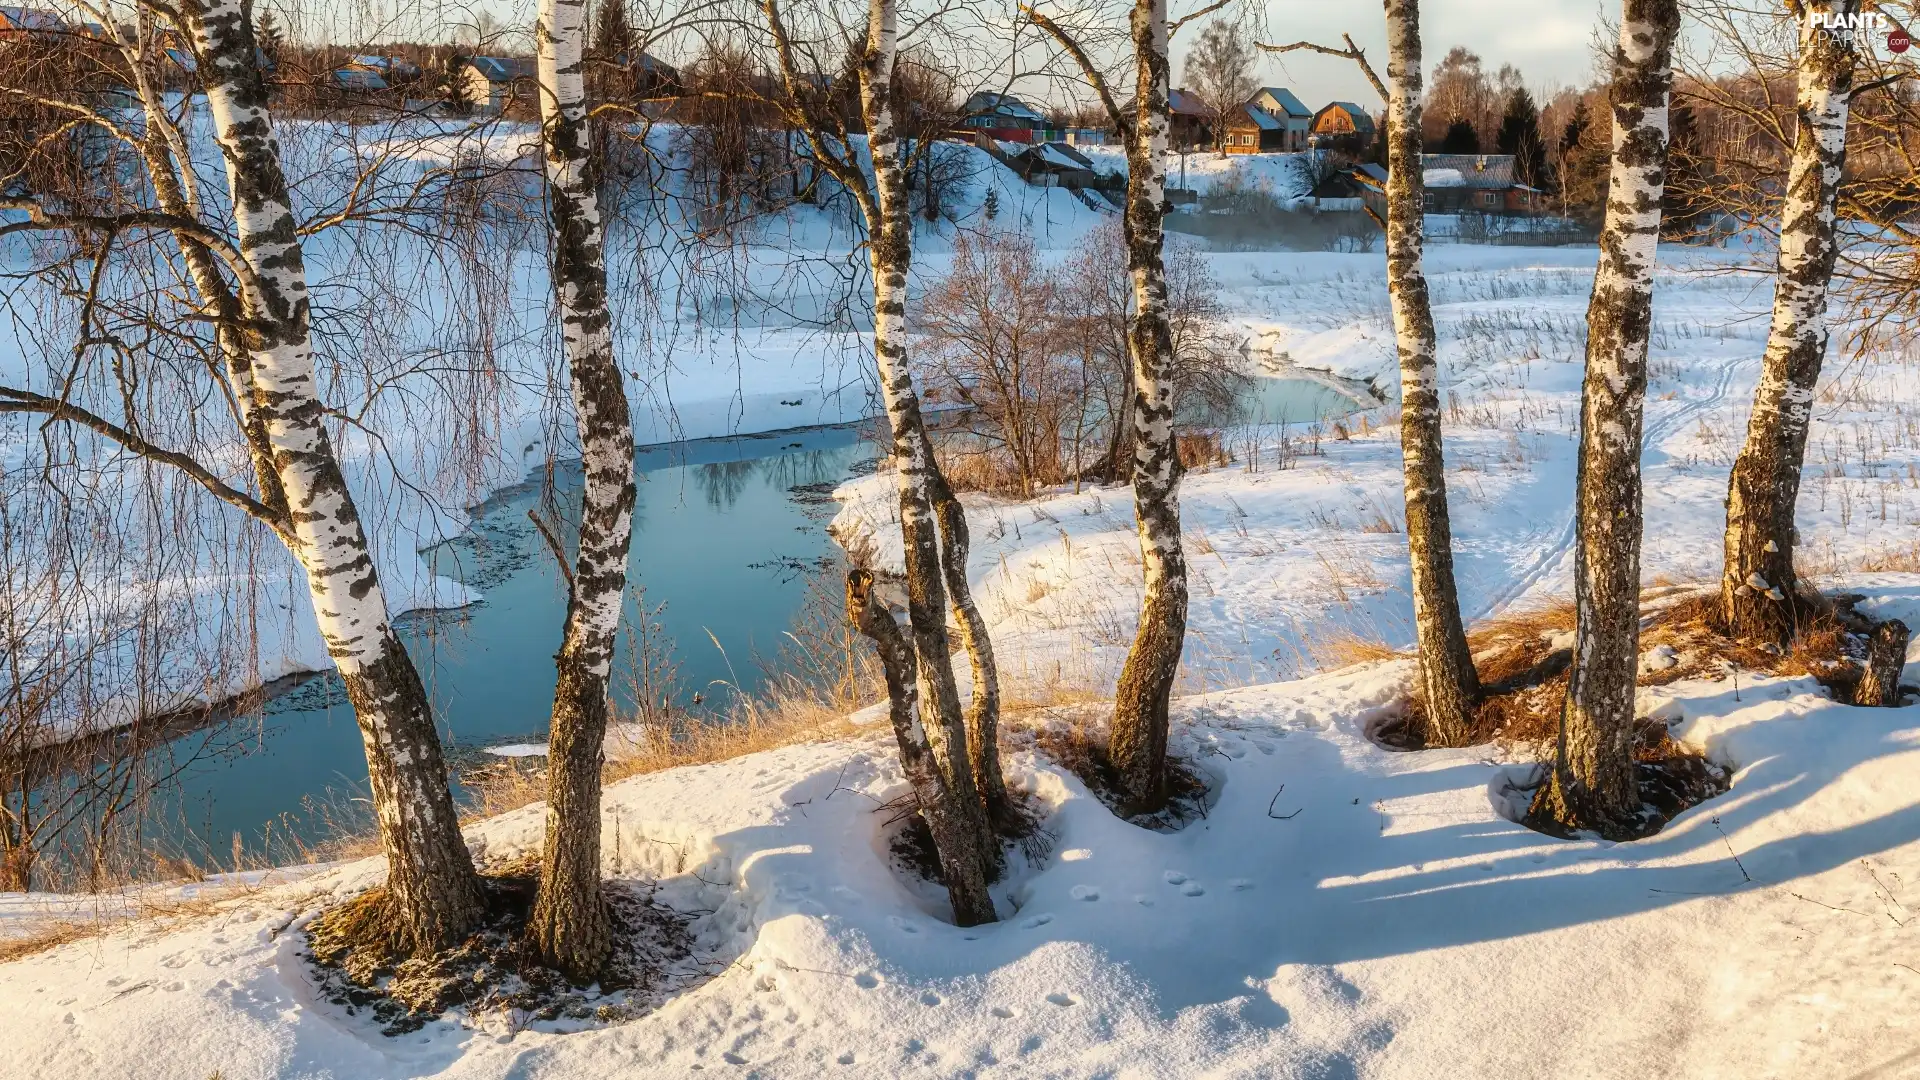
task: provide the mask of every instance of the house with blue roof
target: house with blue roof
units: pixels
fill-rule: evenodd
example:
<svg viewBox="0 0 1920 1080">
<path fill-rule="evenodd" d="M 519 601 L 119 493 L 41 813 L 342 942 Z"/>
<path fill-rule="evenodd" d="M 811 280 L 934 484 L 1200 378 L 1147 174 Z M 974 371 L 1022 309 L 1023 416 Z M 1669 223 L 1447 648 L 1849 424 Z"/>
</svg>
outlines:
<svg viewBox="0 0 1920 1080">
<path fill-rule="evenodd" d="M 1230 148 L 1230 152 L 1292 152 L 1307 149 L 1314 114 L 1289 89 L 1282 87 L 1262 87 L 1246 103 L 1247 111 L 1261 114 L 1276 123 L 1260 127 L 1259 131 L 1278 131 L 1278 145 L 1254 150 L 1243 144 L 1237 148 Z M 1230 130 L 1240 121 L 1235 116 L 1229 123 Z"/>
</svg>

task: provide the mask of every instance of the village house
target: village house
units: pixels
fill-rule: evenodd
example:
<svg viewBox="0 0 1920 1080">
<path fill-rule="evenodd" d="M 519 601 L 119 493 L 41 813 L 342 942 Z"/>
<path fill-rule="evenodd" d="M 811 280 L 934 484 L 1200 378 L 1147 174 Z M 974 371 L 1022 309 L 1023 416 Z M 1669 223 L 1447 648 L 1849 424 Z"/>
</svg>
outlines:
<svg viewBox="0 0 1920 1080">
<path fill-rule="evenodd" d="M 1196 96 L 1184 89 L 1172 89 L 1169 93 L 1169 148 L 1176 153 L 1212 147 L 1214 141 L 1216 114 Z"/>
<path fill-rule="evenodd" d="M 1282 87 L 1263 87 L 1247 102 L 1247 106 L 1262 113 L 1278 122 L 1279 145 L 1272 149 L 1284 152 L 1293 152 L 1307 149 L 1313 114 L 1289 89 Z"/>
<path fill-rule="evenodd" d="M 515 98 L 515 84 L 524 81 L 530 83 L 536 78 L 536 64 L 532 58 L 476 56 L 468 58 L 463 70 L 473 108 L 478 112 L 499 113 Z M 531 101 L 531 87 L 520 91 L 520 96 Z"/>
<path fill-rule="evenodd" d="M 1539 190 L 1519 182 L 1515 176 L 1515 159 L 1512 155 L 1424 154 L 1422 158 L 1426 208 L 1429 212 L 1444 213 L 1475 212 L 1497 214 L 1530 215 L 1539 212 L 1542 204 Z"/>
<path fill-rule="evenodd" d="M 1044 135 L 1048 125 L 1043 115 L 1013 95 L 982 91 L 969 96 L 963 107 L 960 125 L 974 134 L 1005 142 L 1032 143 L 1046 141 Z"/>
<path fill-rule="evenodd" d="M 422 73 L 420 66 L 400 58 L 374 54 L 352 55 L 340 70 L 372 73 L 378 76 L 383 86 L 407 82 L 419 78 Z"/>
<path fill-rule="evenodd" d="M 1377 137 L 1377 129 L 1372 115 L 1359 105 L 1350 102 L 1334 101 L 1323 107 L 1311 118 L 1309 138 L 1313 145 L 1354 153 L 1362 153 L 1371 148 Z"/>
<path fill-rule="evenodd" d="M 369 94 L 388 90 L 390 85 L 379 72 L 358 67 L 348 66 L 330 72 L 329 80 L 333 89 L 352 93 Z"/>
<path fill-rule="evenodd" d="M 1237 155 L 1280 152 L 1287 149 L 1287 127 L 1284 121 L 1251 104 L 1247 104 L 1230 113 L 1223 123 L 1225 133 L 1223 147 L 1224 153 Z"/>
<path fill-rule="evenodd" d="M 1543 212 L 1542 192 L 1515 180 L 1513 155 L 1467 155 L 1423 154 L 1424 209 L 1432 213 L 1478 213 L 1527 217 Z M 1359 187 L 1366 204 L 1384 217 L 1387 171 L 1376 164 L 1355 165 L 1348 174 Z"/>
</svg>

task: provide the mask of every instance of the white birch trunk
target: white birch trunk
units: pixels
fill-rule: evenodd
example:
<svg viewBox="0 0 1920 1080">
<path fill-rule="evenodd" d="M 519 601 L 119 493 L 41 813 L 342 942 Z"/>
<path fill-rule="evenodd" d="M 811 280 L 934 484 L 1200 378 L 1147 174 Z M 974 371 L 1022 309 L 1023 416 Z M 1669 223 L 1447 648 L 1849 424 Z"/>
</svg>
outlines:
<svg viewBox="0 0 1920 1080">
<path fill-rule="evenodd" d="M 545 962 L 584 984 L 596 975 L 612 951 L 612 923 L 600 886 L 600 804 L 604 738 L 609 714 L 608 683 L 624 601 L 635 492 L 634 442 L 628 400 L 612 344 L 603 241 L 583 70 L 586 0 L 540 0 L 537 39 L 546 182 L 554 236 L 552 274 L 582 451 L 584 476 L 578 554 L 573 567 L 549 739 L 548 803 L 540 883 L 528 932 Z"/>
<path fill-rule="evenodd" d="M 264 419 L 319 626 L 356 711 L 369 764 L 374 807 L 389 866 L 388 888 L 396 942 L 413 951 L 453 946 L 475 925 L 483 907 L 479 883 L 459 830 L 431 712 L 416 670 L 390 625 L 366 535 L 325 430 L 315 379 L 303 258 L 245 6 L 237 0 L 191 0 L 182 7 L 197 39 L 206 91 L 231 190 L 238 244 L 259 280 L 258 317 L 249 337 L 256 408 Z"/>
<path fill-rule="evenodd" d="M 898 46 L 897 3 L 893 0 L 871 0 L 866 51 L 861 68 L 861 90 L 874 178 L 874 214 L 869 223 L 870 264 L 874 282 L 874 345 L 879 378 L 893 443 L 909 595 L 909 612 L 924 699 L 931 705 L 933 720 L 927 732 L 964 833 L 979 847 L 983 864 L 992 862 L 998 854 L 971 765 L 966 728 L 951 663 L 946 617 L 948 593 L 933 502 L 936 489 L 944 490 L 907 360 L 907 281 L 911 260 L 911 225 L 905 179 L 902 173 L 892 93 Z"/>
<path fill-rule="evenodd" d="M 1468 744 L 1480 688 L 1460 613 L 1453 566 L 1438 391 L 1436 334 L 1423 266 L 1424 224 L 1424 185 L 1421 160 L 1421 43 L 1417 0 L 1386 0 L 1389 95 L 1386 123 L 1388 166 L 1386 241 L 1388 283 L 1401 371 L 1403 476 L 1421 692 L 1426 724 L 1425 739 L 1430 745 L 1459 746 Z"/>
<path fill-rule="evenodd" d="M 1612 80 L 1613 138 L 1608 201 L 1590 307 L 1576 497 L 1577 544 L 1575 555 L 1576 645 L 1553 773 L 1535 808 L 1561 828 L 1591 828 L 1613 836 L 1633 836 L 1645 827 L 1632 754 L 1634 692 L 1637 667 L 1642 509 L 1641 451 L 1654 272 L 1668 144 L 1671 50 L 1679 22 L 1677 0 L 1625 0 Z"/>
<path fill-rule="evenodd" d="M 1813 398 L 1830 336 L 1826 308 L 1837 252 L 1835 221 L 1838 186 L 1845 166 L 1848 114 L 1856 57 L 1851 48 L 1812 27 L 1815 16 L 1853 15 L 1861 9 L 1858 0 L 1809 0 L 1802 23 L 1797 82 L 1797 128 L 1782 212 L 1771 328 L 1746 436 L 1729 481 L 1721 601 L 1728 632 L 1746 641 L 1785 645 L 1797 630 L 1803 615 L 1795 566 L 1795 511 Z"/>
<path fill-rule="evenodd" d="M 1188 594 L 1177 494 L 1180 470 L 1175 443 L 1172 366 L 1173 346 L 1163 254 L 1169 77 L 1167 3 L 1163 0 L 1137 0 L 1129 18 L 1136 63 L 1135 113 L 1128 147 L 1129 177 L 1123 228 L 1136 307 L 1128 338 L 1133 371 L 1131 475 L 1146 593 L 1135 639 L 1117 687 L 1110 754 L 1131 808 L 1140 813 L 1159 809 L 1167 798 L 1166 757 L 1170 698 L 1183 650 Z"/>
<path fill-rule="evenodd" d="M 996 915 L 986 885 L 988 869 L 984 853 L 968 834 L 973 827 L 957 812 L 958 804 L 940 767 L 921 719 L 915 672 L 917 666 L 912 638 L 902 633 L 893 615 L 872 594 L 873 577 L 869 571 L 856 569 L 849 574 L 847 585 L 847 613 L 854 628 L 872 640 L 881 659 L 889 695 L 889 714 L 904 772 L 932 836 L 958 926 L 970 926 L 995 921 Z"/>
</svg>

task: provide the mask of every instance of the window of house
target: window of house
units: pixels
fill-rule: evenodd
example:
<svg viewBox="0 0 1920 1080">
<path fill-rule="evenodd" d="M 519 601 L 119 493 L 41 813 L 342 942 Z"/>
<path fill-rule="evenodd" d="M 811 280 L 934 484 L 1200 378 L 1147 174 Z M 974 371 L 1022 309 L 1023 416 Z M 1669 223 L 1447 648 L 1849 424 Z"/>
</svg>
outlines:
<svg viewBox="0 0 1920 1080">
<path fill-rule="evenodd" d="M 1492 192 L 1480 192 L 1477 197 L 1478 202 L 1483 206 L 1490 207 L 1496 205 L 1496 195 Z"/>
<path fill-rule="evenodd" d="M 1427 210 L 1433 210 L 1436 205 L 1436 198 L 1434 194 L 1430 192 L 1423 193 L 1423 207 Z"/>
</svg>

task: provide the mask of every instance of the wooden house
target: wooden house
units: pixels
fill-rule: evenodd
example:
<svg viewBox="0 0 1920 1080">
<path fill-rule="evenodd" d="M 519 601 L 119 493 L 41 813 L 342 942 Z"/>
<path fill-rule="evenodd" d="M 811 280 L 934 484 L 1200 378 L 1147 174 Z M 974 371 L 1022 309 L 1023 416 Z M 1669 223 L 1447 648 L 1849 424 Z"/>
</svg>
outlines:
<svg viewBox="0 0 1920 1080">
<path fill-rule="evenodd" d="M 1426 210 L 1437 213 L 1473 213 L 1532 215 L 1544 209 L 1540 191 L 1517 181 L 1514 155 L 1425 154 L 1422 158 Z"/>
<path fill-rule="evenodd" d="M 1289 89 L 1282 87 L 1262 87 L 1247 103 L 1248 107 L 1263 113 L 1278 122 L 1280 144 L 1274 150 L 1287 153 L 1307 149 L 1313 114 Z"/>
<path fill-rule="evenodd" d="M 1281 152 L 1287 149 L 1288 130 L 1285 121 L 1249 103 L 1232 112 L 1223 123 L 1225 133 L 1223 149 L 1226 154 L 1251 154 Z"/>
<path fill-rule="evenodd" d="M 518 90 L 518 98 L 537 107 L 533 84 L 536 77 L 536 63 L 532 58 L 485 56 L 469 57 L 464 68 L 469 98 L 475 111 L 498 114 L 516 99 L 516 84 L 527 84 Z"/>
<path fill-rule="evenodd" d="M 1315 145 L 1357 154 L 1369 150 L 1379 135 L 1372 114 L 1358 105 L 1350 102 L 1336 101 L 1328 104 L 1314 114 L 1310 127 L 1309 139 Z"/>
<path fill-rule="evenodd" d="M 1182 89 L 1172 89 L 1169 93 L 1169 149 L 1176 152 L 1211 148 L 1215 137 L 1216 114 L 1195 95 Z"/>
</svg>

